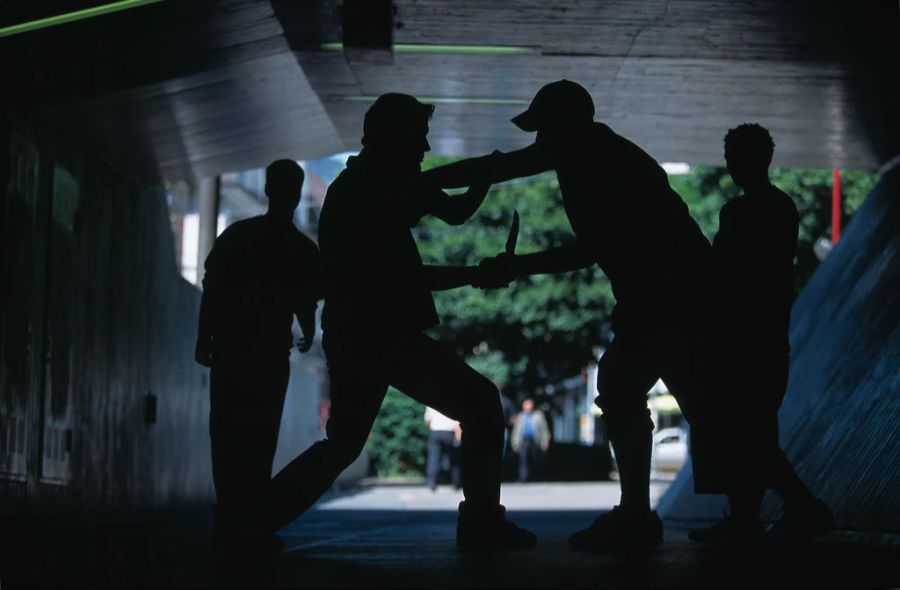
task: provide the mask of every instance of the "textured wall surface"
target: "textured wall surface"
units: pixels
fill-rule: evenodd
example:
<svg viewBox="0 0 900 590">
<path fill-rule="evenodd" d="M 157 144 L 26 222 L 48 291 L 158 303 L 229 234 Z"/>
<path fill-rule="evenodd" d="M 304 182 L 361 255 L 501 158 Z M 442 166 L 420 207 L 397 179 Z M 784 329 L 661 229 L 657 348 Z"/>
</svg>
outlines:
<svg viewBox="0 0 900 590">
<path fill-rule="evenodd" d="M 794 305 L 791 328 L 792 358 L 788 392 L 780 414 L 782 444 L 799 473 L 815 493 L 833 507 L 839 527 L 846 529 L 900 533 L 900 342 L 900 167 L 895 167 L 884 176 L 855 215 L 839 243 L 819 268 Z M 693 495 L 689 467 L 684 469 L 659 505 L 662 517 L 676 521 L 720 519 L 725 505 L 721 497 Z M 770 497 L 766 505 L 767 517 L 774 518 L 779 503 Z M 752 436 L 752 425 L 744 425 L 747 434 Z"/>
<path fill-rule="evenodd" d="M 46 136 L 21 127 L 5 135 L 3 159 L 12 165 L 0 175 L 3 197 L 2 312 L 0 316 L 0 516 L 9 516 L 26 508 L 40 515 L 58 511 L 65 514 L 108 512 L 127 514 L 213 503 L 208 432 L 208 371 L 192 360 L 200 292 L 181 277 L 177 269 L 165 192 L 156 184 L 136 180 L 128 171 L 128 161 L 114 164 L 98 150 L 59 140 L 50 129 Z M 292 352 L 290 381 L 276 460 L 276 470 L 321 437 L 319 404 L 327 383 L 324 359 L 318 346 L 308 356 Z M 367 465 L 363 461 L 343 477 L 364 477 Z"/>
<path fill-rule="evenodd" d="M 5 440 L 1 454 L 3 512 L 21 507 L 11 499 L 29 497 L 29 506 L 89 509 L 155 509 L 170 503 L 210 499 L 211 493 L 207 424 L 206 371 L 193 363 L 193 344 L 199 293 L 177 273 L 164 191 L 137 181 L 126 170 L 86 150 L 65 149 L 56 142 L 33 141 L 26 133 L 14 133 L 8 139 L 14 164 L 3 209 L 8 241 L 4 243 L 3 380 L 0 414 L 4 435 L 15 429 L 22 440 Z M 22 180 L 30 174 L 35 182 Z"/>
</svg>

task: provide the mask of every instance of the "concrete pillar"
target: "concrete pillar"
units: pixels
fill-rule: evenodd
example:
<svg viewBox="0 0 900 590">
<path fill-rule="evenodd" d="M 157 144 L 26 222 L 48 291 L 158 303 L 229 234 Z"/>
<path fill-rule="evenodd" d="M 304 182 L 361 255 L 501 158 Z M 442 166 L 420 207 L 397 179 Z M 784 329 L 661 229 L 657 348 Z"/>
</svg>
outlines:
<svg viewBox="0 0 900 590">
<path fill-rule="evenodd" d="M 217 224 L 219 204 L 219 176 L 200 179 L 197 190 L 198 202 L 199 231 L 198 232 L 197 285 L 201 285 L 204 273 L 204 263 L 213 246 L 217 233 Z"/>
</svg>

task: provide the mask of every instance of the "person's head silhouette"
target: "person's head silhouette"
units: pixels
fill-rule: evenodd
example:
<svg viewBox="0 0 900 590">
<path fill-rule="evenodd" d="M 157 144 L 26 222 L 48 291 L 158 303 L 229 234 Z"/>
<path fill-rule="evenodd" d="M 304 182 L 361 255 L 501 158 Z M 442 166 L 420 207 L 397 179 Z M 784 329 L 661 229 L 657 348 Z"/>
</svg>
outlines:
<svg viewBox="0 0 900 590">
<path fill-rule="evenodd" d="M 593 100 L 589 92 L 577 83 L 564 79 L 544 85 L 536 94 L 527 110 L 513 118 L 512 122 L 522 130 L 537 133 L 536 141 L 549 147 L 561 147 L 566 140 L 592 123 L 595 112 Z"/>
<path fill-rule="evenodd" d="M 365 114 L 362 143 L 367 153 L 404 169 L 408 168 L 418 170 L 426 152 L 430 151 L 427 135 L 429 131 L 429 121 L 434 111 L 434 105 L 422 103 L 410 95 L 395 93 L 389 93 L 380 96 Z"/>
<path fill-rule="evenodd" d="M 755 123 L 745 123 L 728 131 L 724 139 L 725 157 L 727 168 L 735 183 L 744 188 L 768 184 L 768 169 L 771 163 L 774 151 L 774 143 L 767 129 Z"/>
<path fill-rule="evenodd" d="M 268 214 L 279 219 L 293 220 L 294 211 L 299 203 L 301 196 L 301 190 L 305 175 L 303 170 L 294 160 L 283 159 L 272 162 L 266 169 L 265 193 L 269 198 L 269 205 Z"/>
</svg>

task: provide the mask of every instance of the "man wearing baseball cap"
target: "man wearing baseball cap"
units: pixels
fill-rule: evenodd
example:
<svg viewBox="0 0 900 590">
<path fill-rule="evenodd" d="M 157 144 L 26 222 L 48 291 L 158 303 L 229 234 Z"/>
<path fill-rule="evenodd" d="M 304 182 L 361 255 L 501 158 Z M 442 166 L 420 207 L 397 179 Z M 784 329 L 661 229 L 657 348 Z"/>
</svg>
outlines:
<svg viewBox="0 0 900 590">
<path fill-rule="evenodd" d="M 536 141 L 525 149 L 465 160 L 426 172 L 424 178 L 440 187 L 457 187 L 479 182 L 499 182 L 551 170 L 556 171 L 564 206 L 576 239 L 567 245 L 527 255 L 501 255 L 481 263 L 501 275 L 522 275 L 565 272 L 598 264 L 608 277 L 617 301 L 612 318 L 615 336 L 599 362 L 597 405 L 601 408 L 607 432 L 613 447 L 620 475 L 621 501 L 612 511 L 597 518 L 591 526 L 570 536 L 569 542 L 574 548 L 613 552 L 647 549 L 662 543 L 662 522 L 650 508 L 649 479 L 653 427 L 645 395 L 660 377 L 676 396 L 683 412 L 693 426 L 696 411 L 693 402 L 706 378 L 703 367 L 711 248 L 679 195 L 670 188 L 666 173 L 649 154 L 602 123 L 594 122 L 594 106 L 590 94 L 576 82 L 562 80 L 542 86 L 527 109 L 511 121 L 524 131 L 537 132 Z M 694 486 L 703 491 L 707 474 L 696 473 Z"/>
</svg>

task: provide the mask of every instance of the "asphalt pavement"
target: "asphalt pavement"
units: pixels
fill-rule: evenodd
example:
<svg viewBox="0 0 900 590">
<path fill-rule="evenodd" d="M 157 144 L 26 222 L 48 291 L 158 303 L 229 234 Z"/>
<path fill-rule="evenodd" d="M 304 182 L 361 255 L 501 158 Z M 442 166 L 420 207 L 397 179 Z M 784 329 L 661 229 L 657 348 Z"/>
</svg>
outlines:
<svg viewBox="0 0 900 590">
<path fill-rule="evenodd" d="M 539 545 L 533 549 L 496 555 L 468 555 L 458 553 L 454 545 L 456 512 L 462 493 L 444 486 L 433 492 L 426 487 L 397 485 L 359 488 L 328 495 L 315 508 L 280 532 L 287 546 L 277 563 L 254 583 L 277 588 L 355 587 L 368 588 L 460 588 L 483 587 L 522 588 L 552 587 L 667 588 L 694 587 L 900 587 L 899 546 L 890 543 L 861 541 L 859 535 L 840 531 L 801 547 L 783 548 L 764 547 L 753 550 L 723 550 L 698 545 L 688 540 L 685 531 L 666 527 L 664 546 L 648 554 L 626 558 L 573 551 L 565 542 L 570 533 L 589 524 L 601 512 L 609 509 L 618 501 L 618 482 L 504 484 L 503 497 L 510 518 L 539 535 Z M 668 483 L 654 483 L 652 493 L 654 503 L 665 490 Z"/>
</svg>

